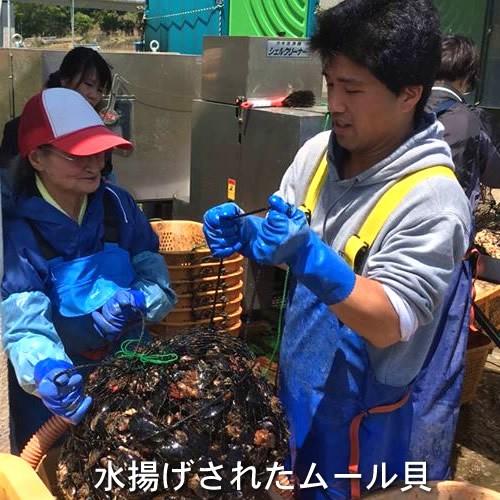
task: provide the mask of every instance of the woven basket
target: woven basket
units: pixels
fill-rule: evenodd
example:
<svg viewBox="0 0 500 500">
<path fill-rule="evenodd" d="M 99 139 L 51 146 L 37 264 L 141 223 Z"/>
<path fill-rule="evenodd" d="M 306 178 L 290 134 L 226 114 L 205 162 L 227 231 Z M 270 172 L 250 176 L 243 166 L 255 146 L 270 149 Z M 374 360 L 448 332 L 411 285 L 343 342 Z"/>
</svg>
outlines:
<svg viewBox="0 0 500 500">
<path fill-rule="evenodd" d="M 488 337 L 480 333 L 470 331 L 469 335 L 465 363 L 465 369 L 462 393 L 461 398 L 461 404 L 473 401 L 476 397 L 478 387 L 480 383 L 487 358 L 489 353 L 493 348 L 493 344 Z"/>
<path fill-rule="evenodd" d="M 176 305 L 176 309 L 191 308 L 195 308 L 208 305 L 212 306 L 214 300 L 215 290 L 204 292 L 200 292 L 194 291 L 194 293 L 178 294 L 177 297 L 178 301 Z M 217 303 L 227 303 L 234 300 L 242 293 L 243 281 L 239 280 L 235 286 L 229 287 L 219 287 L 217 295 Z"/>
</svg>

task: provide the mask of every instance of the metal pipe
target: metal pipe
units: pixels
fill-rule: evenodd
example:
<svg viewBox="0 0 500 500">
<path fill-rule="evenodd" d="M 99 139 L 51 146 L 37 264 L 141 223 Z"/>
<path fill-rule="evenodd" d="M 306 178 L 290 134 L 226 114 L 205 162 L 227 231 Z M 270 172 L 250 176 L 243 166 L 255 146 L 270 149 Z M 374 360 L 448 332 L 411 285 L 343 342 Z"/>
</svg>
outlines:
<svg viewBox="0 0 500 500">
<path fill-rule="evenodd" d="M 7 47 L 10 48 L 11 48 L 11 0 L 7 0 L 7 4 L 8 28 L 8 43 Z"/>
<path fill-rule="evenodd" d="M 74 34 L 75 28 L 75 2 L 76 1 L 72 0 L 71 5 L 71 33 L 72 45 L 73 49 L 75 46 L 75 42 L 74 38 L 75 32 Z"/>
</svg>

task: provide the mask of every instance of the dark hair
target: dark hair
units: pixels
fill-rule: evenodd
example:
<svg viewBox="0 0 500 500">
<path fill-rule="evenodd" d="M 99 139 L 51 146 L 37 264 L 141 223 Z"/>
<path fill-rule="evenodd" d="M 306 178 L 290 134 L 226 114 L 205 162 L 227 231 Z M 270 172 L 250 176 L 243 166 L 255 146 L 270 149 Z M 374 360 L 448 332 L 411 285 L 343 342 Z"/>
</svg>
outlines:
<svg viewBox="0 0 500 500">
<path fill-rule="evenodd" d="M 420 115 L 430 94 L 440 63 L 441 55 L 441 40 L 439 16 L 431 0 L 344 0 L 341 4 L 319 13 L 316 33 L 312 36 L 311 43 L 312 49 L 319 52 L 324 64 L 338 53 L 365 67 L 394 94 L 399 95 L 404 87 L 412 85 L 423 85 L 422 97 L 416 107 L 415 117 Z"/>
<path fill-rule="evenodd" d="M 471 90 L 475 87 L 477 81 L 479 70 L 479 55 L 474 43 L 470 38 L 460 35 L 450 35 L 443 38 L 442 43 L 442 48 L 441 65 L 437 75 L 437 80 L 445 80 L 451 82 L 463 79 Z"/>
<path fill-rule="evenodd" d="M 105 92 L 109 91 L 111 86 L 112 78 L 110 66 L 98 52 L 88 47 L 76 47 L 67 53 L 64 58 L 59 69 L 50 75 L 46 83 L 46 88 L 62 87 L 62 80 L 72 81 L 78 76 L 80 76 L 80 84 L 90 71 L 95 70 L 100 84 L 103 88 Z"/>
</svg>

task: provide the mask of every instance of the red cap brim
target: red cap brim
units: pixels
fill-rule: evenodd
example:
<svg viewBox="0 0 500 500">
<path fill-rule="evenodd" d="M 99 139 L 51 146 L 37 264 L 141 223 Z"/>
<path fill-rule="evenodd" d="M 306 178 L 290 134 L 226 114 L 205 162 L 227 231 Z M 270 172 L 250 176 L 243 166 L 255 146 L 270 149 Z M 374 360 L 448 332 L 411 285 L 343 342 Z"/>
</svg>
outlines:
<svg viewBox="0 0 500 500">
<path fill-rule="evenodd" d="M 132 143 L 115 134 L 103 125 L 86 128 L 53 140 L 50 144 L 67 153 L 77 156 L 88 156 L 106 151 L 115 148 L 126 149 L 128 150 L 133 149 Z"/>
</svg>

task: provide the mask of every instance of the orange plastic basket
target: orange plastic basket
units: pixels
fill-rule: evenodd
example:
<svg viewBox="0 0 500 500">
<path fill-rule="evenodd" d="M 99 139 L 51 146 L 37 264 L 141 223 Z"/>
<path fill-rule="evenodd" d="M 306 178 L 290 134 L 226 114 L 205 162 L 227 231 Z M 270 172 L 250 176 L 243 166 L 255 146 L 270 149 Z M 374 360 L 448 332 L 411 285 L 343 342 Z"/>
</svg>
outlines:
<svg viewBox="0 0 500 500">
<path fill-rule="evenodd" d="M 151 226 L 159 238 L 160 243 L 159 247 L 159 251 L 163 256 L 169 268 L 172 267 L 192 266 L 207 263 L 215 265 L 219 265 L 219 259 L 212 257 L 203 234 L 202 224 L 194 221 L 173 220 L 151 221 Z M 237 253 L 229 258 L 229 260 L 236 258 Z"/>
<path fill-rule="evenodd" d="M 150 325 L 148 328 L 152 333 L 162 337 L 169 337 L 175 334 L 182 333 L 193 329 L 207 327 L 210 325 L 211 321 L 210 317 L 195 321 L 179 322 L 172 322 L 170 319 L 170 314 L 166 317 L 170 321 L 162 321 L 153 325 Z M 240 306 L 236 311 L 230 314 L 223 314 L 215 317 L 213 323 L 214 327 L 219 330 L 225 330 L 233 327 L 240 322 L 242 310 Z"/>
<path fill-rule="evenodd" d="M 213 304 L 208 304 L 203 306 L 194 308 L 189 308 L 173 309 L 166 318 L 166 322 L 169 324 L 175 323 L 190 322 L 206 319 L 210 319 L 213 309 Z M 243 296 L 240 292 L 235 299 L 226 303 L 222 302 L 218 302 L 215 306 L 216 315 L 231 314 L 237 311 L 240 307 Z"/>
<path fill-rule="evenodd" d="M 217 277 L 219 270 L 219 262 L 218 261 L 186 266 L 168 266 L 171 281 L 184 281 L 197 280 L 204 277 L 213 276 Z M 237 272 L 241 266 L 243 261 L 243 256 L 235 254 L 236 255 L 223 261 L 222 268 L 222 272 L 221 276 L 225 276 Z"/>
<path fill-rule="evenodd" d="M 204 251 L 208 254 L 209 252 L 202 230 L 202 224 L 194 221 L 174 220 L 151 221 L 151 226 L 159 238 L 159 249 L 160 253 L 165 253 L 182 254 L 192 252 L 195 250 Z"/>
<path fill-rule="evenodd" d="M 176 305 L 176 309 L 191 308 L 195 308 L 209 305 L 213 305 L 215 290 L 204 292 L 199 292 L 194 291 L 194 293 L 178 294 L 177 297 L 178 301 Z M 241 292 L 242 294 L 243 282 L 241 279 L 235 286 L 229 287 L 219 287 L 217 295 L 217 303 L 227 303 L 236 299 Z"/>
<path fill-rule="evenodd" d="M 162 324 L 160 325 L 155 325 L 150 328 L 152 334 L 157 337 L 167 339 L 179 334 L 185 334 L 190 333 L 188 328 L 184 327 L 174 328 Z M 225 326 L 215 325 L 215 331 L 222 334 L 228 334 L 234 336 L 238 336 L 240 332 L 242 325 L 241 319 L 236 322 L 236 323 L 230 326 Z"/>
<path fill-rule="evenodd" d="M 174 291 L 179 295 L 202 293 L 215 290 L 217 285 L 218 277 L 217 276 L 208 276 L 193 280 L 188 280 L 172 281 L 171 285 Z M 225 290 L 237 285 L 242 280 L 244 271 L 242 267 L 239 267 L 237 271 L 233 273 L 221 276 L 219 284 L 219 290 Z"/>
</svg>

